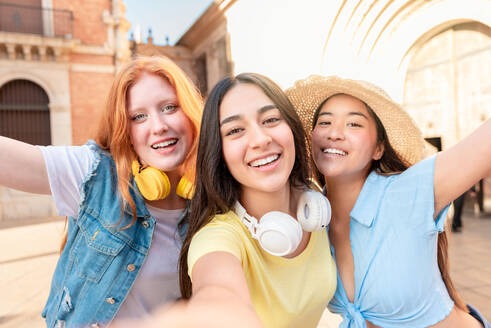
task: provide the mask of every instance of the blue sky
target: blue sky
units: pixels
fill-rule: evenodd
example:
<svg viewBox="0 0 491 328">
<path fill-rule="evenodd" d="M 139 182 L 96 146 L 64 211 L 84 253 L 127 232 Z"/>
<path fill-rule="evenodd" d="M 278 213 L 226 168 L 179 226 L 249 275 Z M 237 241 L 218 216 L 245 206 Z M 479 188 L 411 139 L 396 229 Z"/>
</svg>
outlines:
<svg viewBox="0 0 491 328">
<path fill-rule="evenodd" d="M 169 42 L 172 46 L 192 24 L 205 10 L 213 0 L 123 0 L 126 7 L 126 19 L 130 22 L 131 26 L 128 36 L 133 32 L 136 38 L 137 27 L 139 24 L 142 37 L 145 42 L 148 35 L 148 28 L 152 28 L 152 35 L 155 43 L 161 45 L 165 44 L 165 37 L 169 35 Z"/>
</svg>

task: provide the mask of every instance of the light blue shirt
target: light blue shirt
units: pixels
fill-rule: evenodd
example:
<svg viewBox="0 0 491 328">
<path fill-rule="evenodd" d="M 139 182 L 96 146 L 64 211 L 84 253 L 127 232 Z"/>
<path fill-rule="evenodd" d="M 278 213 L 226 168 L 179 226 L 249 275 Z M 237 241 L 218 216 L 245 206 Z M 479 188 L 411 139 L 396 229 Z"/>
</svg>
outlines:
<svg viewBox="0 0 491 328">
<path fill-rule="evenodd" d="M 448 206 L 440 213 L 436 221 L 434 219 L 434 166 L 436 155 L 416 164 L 399 175 L 383 176 L 371 171 L 351 212 L 350 239 L 354 262 L 355 295 L 353 303 L 349 302 L 338 273 L 338 288 L 328 307 L 331 311 L 342 315 L 344 319 L 340 327 L 351 328 L 366 327 L 365 319 L 381 327 L 426 327 L 441 321 L 450 313 L 454 304 L 448 293 L 440 273 L 437 262 L 437 242 L 438 234 L 443 228 Z"/>
</svg>

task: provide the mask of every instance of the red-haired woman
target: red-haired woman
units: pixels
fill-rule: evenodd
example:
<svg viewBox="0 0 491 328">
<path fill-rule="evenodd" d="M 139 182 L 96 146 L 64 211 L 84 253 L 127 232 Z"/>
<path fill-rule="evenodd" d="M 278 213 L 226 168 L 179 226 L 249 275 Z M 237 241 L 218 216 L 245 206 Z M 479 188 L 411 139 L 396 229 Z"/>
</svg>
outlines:
<svg viewBox="0 0 491 328">
<path fill-rule="evenodd" d="M 187 227 L 187 200 L 192 192 L 195 173 L 195 162 L 202 109 L 202 98 L 190 80 L 178 66 L 167 58 L 143 57 L 134 60 L 121 69 L 114 79 L 95 140 L 81 146 L 64 147 L 58 146 L 38 147 L 0 136 L 0 153 L 7 159 L 0 162 L 0 185 L 28 192 L 52 195 L 59 215 L 68 216 L 68 229 L 66 241 L 54 274 L 49 298 L 43 312 L 48 327 L 103 326 L 116 319 L 144 316 L 160 304 L 176 300 L 180 297 L 177 271 L 179 252 Z"/>
</svg>

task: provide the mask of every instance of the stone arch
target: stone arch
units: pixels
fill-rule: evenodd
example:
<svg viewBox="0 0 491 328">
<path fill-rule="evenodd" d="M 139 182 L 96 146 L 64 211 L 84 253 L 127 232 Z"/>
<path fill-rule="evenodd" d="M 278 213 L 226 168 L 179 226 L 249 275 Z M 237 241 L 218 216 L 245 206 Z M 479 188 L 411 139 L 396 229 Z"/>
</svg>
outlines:
<svg viewBox="0 0 491 328">
<path fill-rule="evenodd" d="M 0 130 L 2 135 L 11 138 L 32 144 L 39 145 L 48 145 L 52 144 L 51 133 L 49 98 L 46 92 L 40 85 L 25 79 L 15 79 L 7 82 L 0 87 Z"/>
<path fill-rule="evenodd" d="M 56 71 L 54 75 L 43 69 L 38 70 L 34 69 L 15 69 L 6 71 L 0 74 L 0 87 L 9 81 L 17 79 L 22 79 L 30 81 L 39 85 L 47 93 L 49 100 L 51 131 L 52 145 L 68 144 L 72 144 L 72 135 L 70 101 L 70 91 L 68 85 L 68 72 L 64 72 Z"/>
<path fill-rule="evenodd" d="M 430 35 L 422 37 L 417 46 L 413 48 L 413 53 L 409 62 L 404 80 L 404 106 L 417 122 L 426 138 L 439 137 L 444 148 L 450 146 L 472 131 L 491 115 L 491 108 L 488 104 L 491 99 L 490 83 L 488 78 L 491 73 L 491 67 L 489 63 L 491 59 L 491 27 L 476 21 L 469 22 L 458 23 Z"/>
<path fill-rule="evenodd" d="M 41 76 L 36 75 L 31 72 L 26 72 L 18 71 L 16 72 L 12 72 L 4 74 L 0 76 L 0 88 L 5 84 L 13 80 L 27 80 L 32 82 L 40 86 L 47 93 L 49 100 L 49 106 L 53 105 L 53 99 L 57 98 L 55 95 L 55 90 L 52 85 Z"/>
<path fill-rule="evenodd" d="M 390 72 L 387 78 L 398 83 L 391 88 L 392 93 L 399 102 L 402 98 L 406 71 L 409 63 L 416 49 L 423 44 L 433 36 L 455 24 L 474 21 L 482 23 L 489 26 L 491 25 L 491 18 L 487 13 L 491 12 L 491 2 L 482 0 L 470 0 L 464 7 L 460 1 L 441 1 L 431 5 L 423 6 L 408 15 L 392 28 L 387 28 L 384 35 L 377 39 L 377 43 L 370 50 L 365 52 L 367 63 L 376 67 L 385 67 L 385 70 Z"/>
<path fill-rule="evenodd" d="M 461 1 L 457 0 L 412 1 L 392 0 L 374 1 L 343 2 L 339 7 L 339 11 L 335 17 L 332 24 L 326 27 L 327 34 L 322 57 L 322 70 L 331 74 L 345 74 L 352 77 L 371 80 L 385 88 L 399 102 L 402 98 L 404 75 L 414 47 L 427 38 L 450 26 L 460 22 L 473 21 L 481 22 L 486 25 L 491 25 L 491 18 L 488 14 L 491 10 L 491 2 L 484 0 L 469 0 L 464 7 Z"/>
</svg>

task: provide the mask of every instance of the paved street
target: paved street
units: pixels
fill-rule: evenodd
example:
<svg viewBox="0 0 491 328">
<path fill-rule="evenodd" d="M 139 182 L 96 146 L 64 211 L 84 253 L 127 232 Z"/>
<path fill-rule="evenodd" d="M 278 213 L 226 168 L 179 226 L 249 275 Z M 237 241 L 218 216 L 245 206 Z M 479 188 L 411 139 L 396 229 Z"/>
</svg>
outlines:
<svg viewBox="0 0 491 328">
<path fill-rule="evenodd" d="M 58 257 L 58 248 L 64 225 L 63 221 L 47 223 L 0 230 L 0 288 L 0 328 L 40 328 L 45 326 L 40 314 L 46 300 L 51 277 Z M 466 301 L 479 309 L 487 318 L 491 320 L 491 267 L 491 216 L 484 218 L 475 218 L 467 213 L 463 216 L 464 228 L 462 233 L 452 235 L 450 241 L 450 256 L 452 276 L 457 287 Z M 337 327 L 340 318 L 326 312 L 319 326 L 325 328 Z"/>
</svg>

